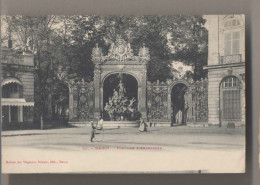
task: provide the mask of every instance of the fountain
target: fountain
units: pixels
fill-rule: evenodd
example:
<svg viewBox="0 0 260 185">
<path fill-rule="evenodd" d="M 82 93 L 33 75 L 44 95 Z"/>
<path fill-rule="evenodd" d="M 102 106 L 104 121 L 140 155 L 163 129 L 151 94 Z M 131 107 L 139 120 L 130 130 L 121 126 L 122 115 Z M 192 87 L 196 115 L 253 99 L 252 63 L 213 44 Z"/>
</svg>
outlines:
<svg viewBox="0 0 260 185">
<path fill-rule="evenodd" d="M 139 125 L 139 120 L 141 116 L 141 114 L 137 109 L 137 103 L 135 98 L 129 99 L 125 96 L 126 91 L 123 83 L 121 75 L 119 75 L 120 79 L 117 89 L 113 89 L 113 94 L 106 103 L 104 108 L 104 112 L 103 115 L 108 115 L 106 119 L 105 117 L 104 125 L 109 126 L 115 126 L 126 127 L 133 126 L 135 127 Z"/>
</svg>

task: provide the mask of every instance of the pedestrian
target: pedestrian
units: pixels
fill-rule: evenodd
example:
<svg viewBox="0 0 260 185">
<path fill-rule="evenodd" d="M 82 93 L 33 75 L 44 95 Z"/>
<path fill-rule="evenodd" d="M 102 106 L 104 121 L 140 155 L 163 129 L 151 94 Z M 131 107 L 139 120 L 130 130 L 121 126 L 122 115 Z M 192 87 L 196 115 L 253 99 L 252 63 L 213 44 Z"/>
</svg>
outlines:
<svg viewBox="0 0 260 185">
<path fill-rule="evenodd" d="M 148 125 L 145 121 L 144 123 L 144 132 L 147 132 L 147 129 Z"/>
<path fill-rule="evenodd" d="M 96 128 L 93 121 L 90 122 L 91 126 L 91 137 L 90 141 L 93 142 L 93 138 L 95 137 Z"/>
<path fill-rule="evenodd" d="M 141 118 L 140 120 L 140 124 L 139 131 L 142 132 L 147 132 L 147 125 L 148 127 L 147 123 L 145 123 L 144 119 Z"/>
<path fill-rule="evenodd" d="M 183 124 L 182 123 L 182 112 L 183 111 L 179 110 L 176 115 L 175 118 L 176 116 L 176 123 L 179 125 Z"/>
<path fill-rule="evenodd" d="M 103 128 L 103 119 L 100 115 L 97 127 L 98 130 L 102 130 Z"/>
</svg>

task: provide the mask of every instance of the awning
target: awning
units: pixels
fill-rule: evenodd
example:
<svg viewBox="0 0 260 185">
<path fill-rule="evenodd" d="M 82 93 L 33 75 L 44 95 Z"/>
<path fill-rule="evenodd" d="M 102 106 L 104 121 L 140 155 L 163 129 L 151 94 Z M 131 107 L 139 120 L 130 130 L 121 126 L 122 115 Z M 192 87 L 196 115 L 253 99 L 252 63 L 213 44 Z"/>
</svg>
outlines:
<svg viewBox="0 0 260 185">
<path fill-rule="evenodd" d="M 6 78 L 6 80 L 5 78 L 1 84 L 1 86 L 3 86 L 10 83 L 16 83 L 22 86 L 22 84 L 18 79 L 14 78 Z"/>
<path fill-rule="evenodd" d="M 1 105 L 4 106 L 34 106 L 34 102 L 25 102 L 27 101 L 23 98 L 1 98 Z"/>
</svg>

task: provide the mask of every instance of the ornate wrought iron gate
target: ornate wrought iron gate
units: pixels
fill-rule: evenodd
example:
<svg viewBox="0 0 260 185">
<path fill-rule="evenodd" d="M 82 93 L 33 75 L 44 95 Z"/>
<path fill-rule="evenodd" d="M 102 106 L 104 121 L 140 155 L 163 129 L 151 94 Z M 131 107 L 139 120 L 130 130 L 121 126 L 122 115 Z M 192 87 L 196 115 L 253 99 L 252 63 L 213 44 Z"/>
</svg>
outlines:
<svg viewBox="0 0 260 185">
<path fill-rule="evenodd" d="M 168 121 L 168 85 L 162 82 L 161 83 L 157 81 L 157 82 L 152 83 L 148 82 L 147 87 L 147 115 L 149 120 L 153 122 L 161 121 L 166 122 L 164 121 Z"/>
<path fill-rule="evenodd" d="M 166 122 L 171 123 L 173 119 L 172 107 L 171 92 L 173 85 L 171 84 L 183 83 L 183 79 L 181 82 L 175 81 L 171 81 L 166 83 L 160 82 L 155 82 L 153 83 L 147 82 L 147 99 L 146 103 L 147 109 L 147 117 L 149 121 L 156 122 Z M 95 90 L 93 82 L 88 83 L 84 82 L 71 83 L 69 84 L 70 90 L 70 121 L 81 122 L 92 120 L 94 119 L 95 97 Z M 203 80 L 195 82 L 190 82 L 186 81 L 185 84 L 187 85 L 188 89 L 184 96 L 185 105 L 185 109 L 188 110 L 183 114 L 187 114 L 187 122 L 203 122 L 207 121 L 208 112 L 207 85 L 207 80 Z"/>
<path fill-rule="evenodd" d="M 70 94 L 70 102 L 71 100 L 70 107 L 70 111 L 71 109 L 70 116 L 70 121 L 86 121 L 93 120 L 94 118 L 94 97 L 95 93 L 94 86 L 93 82 L 88 83 L 83 81 L 81 82 L 75 83 L 71 83 L 70 86 L 71 91 Z"/>
<path fill-rule="evenodd" d="M 187 81 L 181 80 L 175 80 L 177 81 L 172 80 L 167 82 L 168 83 L 158 82 L 153 83 L 147 82 L 147 116 L 149 121 L 156 122 L 173 122 L 173 116 L 171 94 L 172 89 L 173 85 L 171 84 L 185 83 L 188 88 L 187 93 L 184 94 L 184 107 L 183 114 L 188 114 L 184 116 L 187 118 L 187 122 L 206 122 L 208 115 L 208 100 L 207 96 L 208 92 L 207 87 L 207 79 L 195 82 L 191 80 Z"/>
<path fill-rule="evenodd" d="M 188 108 L 187 117 L 187 121 L 190 122 L 203 122 L 207 121 L 208 117 L 208 83 L 206 79 L 204 80 L 203 80 L 192 83 L 190 87 L 189 88 L 187 99 L 189 110 Z"/>
</svg>

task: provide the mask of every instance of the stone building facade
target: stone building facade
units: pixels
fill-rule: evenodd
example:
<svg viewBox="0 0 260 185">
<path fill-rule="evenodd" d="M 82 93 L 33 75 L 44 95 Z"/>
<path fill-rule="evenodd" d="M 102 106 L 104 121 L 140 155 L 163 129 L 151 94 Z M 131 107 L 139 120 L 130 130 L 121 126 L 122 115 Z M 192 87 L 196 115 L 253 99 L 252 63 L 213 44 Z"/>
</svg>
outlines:
<svg viewBox="0 0 260 185">
<path fill-rule="evenodd" d="M 245 20 L 244 15 L 223 15 L 215 16 L 207 16 L 208 40 L 208 65 L 203 68 L 208 70 L 208 123 L 214 125 L 226 126 L 229 125 L 240 126 L 245 125 L 245 53 Z"/>
<path fill-rule="evenodd" d="M 2 91 L 1 104 L 1 118 L 3 129 L 8 128 L 14 128 L 18 127 L 22 125 L 27 125 L 33 122 L 34 93 L 34 58 L 32 53 L 26 52 L 19 52 L 7 47 L 1 47 L 1 65 L 2 69 L 1 74 L 1 87 Z M 25 123 L 27 124 L 20 124 Z"/>
</svg>

